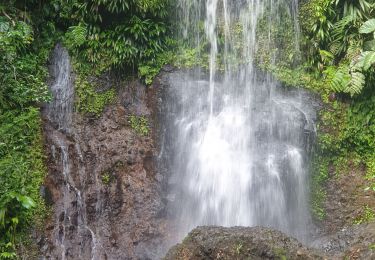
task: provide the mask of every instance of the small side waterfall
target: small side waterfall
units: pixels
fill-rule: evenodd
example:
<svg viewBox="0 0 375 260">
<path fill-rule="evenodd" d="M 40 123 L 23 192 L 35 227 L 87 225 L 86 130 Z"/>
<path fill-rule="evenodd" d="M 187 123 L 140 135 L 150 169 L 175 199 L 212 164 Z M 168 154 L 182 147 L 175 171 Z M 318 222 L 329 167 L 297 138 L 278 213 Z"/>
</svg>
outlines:
<svg viewBox="0 0 375 260">
<path fill-rule="evenodd" d="M 66 132 L 70 132 L 72 122 L 72 118 L 74 97 L 74 90 L 71 77 L 71 70 L 70 59 L 68 53 L 59 45 L 57 45 L 54 52 L 53 60 L 53 64 L 51 67 L 51 73 L 55 78 L 50 88 L 52 93 L 53 101 L 47 104 L 46 108 L 47 114 L 49 121 L 55 124 L 57 129 Z"/>
<path fill-rule="evenodd" d="M 298 31 L 298 1 L 294 0 L 244 0 L 238 1 L 220 0 L 180 0 L 182 34 L 188 43 L 203 51 L 197 55 L 208 58 L 209 68 L 206 76 L 199 70 L 174 74 L 169 77 L 170 87 L 168 91 L 165 115 L 167 137 L 164 146 L 168 148 L 164 155 L 170 162 L 170 176 L 169 212 L 174 222 L 178 240 L 185 236 L 190 230 L 200 225 L 239 226 L 254 226 L 258 225 L 276 228 L 304 241 L 308 239 L 309 227 L 311 223 L 308 204 L 308 174 L 309 144 L 314 138 L 315 109 L 309 100 L 309 95 L 300 90 L 288 90 L 281 86 L 269 74 L 260 72 L 254 67 L 255 57 L 261 43 L 271 46 L 277 45 L 272 39 L 272 26 L 287 21 Z M 260 43 L 258 26 L 260 19 L 268 41 Z M 204 21 L 205 36 L 201 33 L 199 24 Z M 271 58 L 277 60 L 277 52 Z M 298 43 L 295 48 L 298 54 Z"/>
<path fill-rule="evenodd" d="M 72 69 L 68 52 L 58 43 L 53 53 L 52 62 L 50 70 L 54 81 L 50 84 L 53 100 L 47 104 L 44 111 L 50 123 L 53 127 L 51 138 L 53 143 L 51 148 L 53 160 L 56 160 L 56 165 L 60 165 L 61 187 L 59 187 L 62 197 L 60 201 L 62 205 L 55 205 L 56 210 L 54 219 L 56 220 L 55 228 L 53 232 L 55 249 L 52 250 L 60 251 L 54 255 L 60 255 L 62 259 L 83 259 L 81 255 L 91 255 L 95 260 L 96 252 L 96 237 L 94 232 L 87 224 L 85 200 L 84 196 L 85 180 L 85 170 L 82 161 L 82 154 L 78 144 L 71 141 L 74 137 L 75 133 L 72 127 L 73 117 L 74 95 L 74 87 L 72 77 Z M 79 246 L 72 244 L 72 237 L 80 237 L 81 243 Z M 78 155 L 78 165 L 74 165 L 71 159 L 72 154 Z M 76 170 L 79 174 L 79 180 L 73 178 L 72 172 Z"/>
</svg>

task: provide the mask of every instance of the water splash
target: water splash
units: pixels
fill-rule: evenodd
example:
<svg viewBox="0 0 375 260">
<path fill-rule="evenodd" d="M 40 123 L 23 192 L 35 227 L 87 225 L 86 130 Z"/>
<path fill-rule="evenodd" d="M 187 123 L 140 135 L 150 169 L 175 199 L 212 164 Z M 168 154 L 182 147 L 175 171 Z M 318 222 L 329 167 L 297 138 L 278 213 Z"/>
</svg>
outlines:
<svg viewBox="0 0 375 260">
<path fill-rule="evenodd" d="M 266 24 L 262 27 L 268 33 L 268 42 L 262 44 L 275 45 L 272 28 L 272 24 L 279 24 L 287 18 L 298 31 L 297 10 L 297 2 L 284 0 L 245 0 L 241 1 L 215 0 L 181 0 L 179 4 L 182 14 L 184 36 L 198 48 L 208 45 L 207 54 L 209 66 L 207 78 L 199 72 L 173 74 L 169 79 L 171 86 L 167 93 L 168 105 L 165 109 L 166 125 L 168 137 L 162 147 L 169 147 L 163 155 L 173 160 L 170 167 L 171 176 L 169 182 L 171 188 L 169 209 L 176 226 L 177 240 L 198 225 L 247 226 L 261 225 L 277 228 L 302 240 L 307 239 L 310 222 L 307 191 L 309 143 L 313 133 L 305 131 L 311 128 L 315 112 L 313 107 L 307 103 L 308 95 L 301 92 L 283 90 L 268 74 L 258 72 L 254 66 L 255 58 L 259 47 L 258 26 L 260 19 Z M 198 24 L 203 20 L 206 38 L 201 37 Z"/>
</svg>

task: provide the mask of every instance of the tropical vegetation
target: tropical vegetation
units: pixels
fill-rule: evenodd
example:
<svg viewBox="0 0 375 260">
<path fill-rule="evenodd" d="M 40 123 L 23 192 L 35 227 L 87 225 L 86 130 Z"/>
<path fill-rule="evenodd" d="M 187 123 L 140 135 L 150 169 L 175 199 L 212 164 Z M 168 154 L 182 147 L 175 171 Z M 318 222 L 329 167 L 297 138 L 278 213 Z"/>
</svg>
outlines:
<svg viewBox="0 0 375 260">
<path fill-rule="evenodd" d="M 83 113 L 91 113 L 99 117 L 106 105 L 115 99 L 116 91 L 111 89 L 103 93 L 96 93 L 95 88 L 87 79 L 92 74 L 97 76 L 110 71 L 121 77 L 139 77 L 149 85 L 164 64 L 172 61 L 174 55 L 180 54 L 178 66 L 204 65 L 202 60 L 195 60 L 199 51 L 186 46 L 177 52 L 175 46 L 179 39 L 174 39 L 171 24 L 174 0 L 32 0 L 3 0 L 0 4 L 0 259 L 16 258 L 22 244 L 27 244 L 29 228 L 34 226 L 48 215 L 48 209 L 40 194 L 40 189 L 47 171 L 45 166 L 40 109 L 42 104 L 51 100 L 46 83 L 48 74 L 47 63 L 51 51 L 56 42 L 62 42 L 68 49 L 74 61 L 74 68 L 77 75 L 77 93 L 76 110 Z M 323 185 L 328 177 L 328 168 L 334 166 L 338 175 L 346 167 L 362 165 L 366 168 L 367 192 L 375 192 L 375 4 L 373 0 L 305 0 L 300 2 L 301 49 L 306 55 L 299 59 L 292 53 L 291 42 L 284 42 L 285 56 L 279 64 L 270 64 L 265 57 L 269 51 L 260 49 L 258 55 L 258 66 L 273 73 L 279 80 L 289 85 L 309 88 L 320 94 L 324 102 L 319 129 L 319 142 L 313 167 L 316 171 L 313 182 L 315 189 L 313 209 L 319 218 L 325 217 L 321 204 L 325 197 Z M 129 119 L 132 127 L 142 135 L 149 134 L 148 123 L 144 118 L 133 116 Z M 366 204 L 366 219 L 373 215 Z M 278 35 L 286 35 L 289 24 Z M 103 182 L 110 182 L 109 177 L 103 175 Z"/>
</svg>

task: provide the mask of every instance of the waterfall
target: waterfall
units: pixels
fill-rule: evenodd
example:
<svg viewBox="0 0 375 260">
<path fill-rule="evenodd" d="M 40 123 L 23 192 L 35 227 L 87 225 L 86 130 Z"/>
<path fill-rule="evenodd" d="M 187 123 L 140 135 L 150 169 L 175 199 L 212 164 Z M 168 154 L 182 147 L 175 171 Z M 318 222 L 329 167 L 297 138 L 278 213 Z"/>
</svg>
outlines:
<svg viewBox="0 0 375 260">
<path fill-rule="evenodd" d="M 315 111 L 308 101 L 308 95 L 299 90 L 288 90 L 276 82 L 269 74 L 258 71 L 254 65 L 260 44 L 275 47 L 272 26 L 288 21 L 295 30 L 295 48 L 298 53 L 298 0 L 243 0 L 239 1 L 221 0 L 179 0 L 179 5 L 182 37 L 187 43 L 199 50 L 198 55 L 201 59 L 207 57 L 209 68 L 205 74 L 200 69 L 176 73 L 169 76 L 170 87 L 167 91 L 166 105 L 164 109 L 165 131 L 168 137 L 162 147 L 169 147 L 163 155 L 169 163 L 169 214 L 172 219 L 176 242 L 197 226 L 204 225 L 237 226 L 264 226 L 276 228 L 300 239 L 306 241 L 311 223 L 308 204 L 308 172 L 309 144 L 313 135 Z M 263 35 L 267 35 L 267 41 L 259 41 L 259 21 Z M 271 58 L 274 62 L 279 56 L 274 53 Z M 199 29 L 204 22 L 204 33 Z"/>
<path fill-rule="evenodd" d="M 75 139 L 75 131 L 73 127 L 74 86 L 72 78 L 72 71 L 69 54 L 60 44 L 57 44 L 54 50 L 50 70 L 53 79 L 50 85 L 52 96 L 52 101 L 45 106 L 44 113 L 54 129 L 50 132 L 52 157 L 61 172 L 58 173 L 61 180 L 61 186 L 57 187 L 61 193 L 61 198 L 55 206 L 55 218 L 56 223 L 53 233 L 55 255 L 60 255 L 59 259 L 81 259 L 87 255 L 91 255 L 91 259 L 97 259 L 96 245 L 97 245 L 95 232 L 89 227 L 87 221 L 85 199 L 85 169 L 82 162 L 83 158 L 80 146 L 72 141 Z M 74 165 L 72 158 L 73 155 L 78 155 L 79 165 Z M 82 242 L 77 246 L 72 243 L 74 238 L 78 238 Z M 78 173 L 79 180 L 73 177 L 73 173 Z"/>
</svg>

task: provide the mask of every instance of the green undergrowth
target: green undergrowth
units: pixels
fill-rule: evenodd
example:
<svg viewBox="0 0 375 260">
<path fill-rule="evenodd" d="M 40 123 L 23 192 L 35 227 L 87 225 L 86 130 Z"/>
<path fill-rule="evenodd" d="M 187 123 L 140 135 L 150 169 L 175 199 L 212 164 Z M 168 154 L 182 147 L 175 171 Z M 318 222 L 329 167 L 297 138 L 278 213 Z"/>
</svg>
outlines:
<svg viewBox="0 0 375 260">
<path fill-rule="evenodd" d="M 45 158 L 43 149 L 42 126 L 40 114 L 40 103 L 50 101 L 50 96 L 46 82 L 48 73 L 46 65 L 49 54 L 53 46 L 54 39 L 44 39 L 45 35 L 53 34 L 53 27 L 48 26 L 40 30 L 36 30 L 29 19 L 20 19 L 18 10 L 9 8 L 3 8 L 3 14 L 7 12 L 7 17 L 0 15 L 0 149 L 0 259 L 11 259 L 16 258 L 18 252 L 25 258 L 32 258 L 32 245 L 36 243 L 30 237 L 30 230 L 41 229 L 46 217 L 49 212 L 39 192 L 46 173 Z"/>
<path fill-rule="evenodd" d="M 127 0 L 119 0 L 109 1 L 93 0 L 89 4 L 85 1 L 81 0 L 55 0 L 54 3 L 59 9 L 58 18 L 68 26 L 64 38 L 65 44 L 73 55 L 80 58 L 83 62 L 111 70 L 115 70 L 139 75 L 147 84 L 151 84 L 152 80 L 158 73 L 163 65 L 170 61 L 168 53 L 171 48 L 173 42 L 170 37 L 171 29 L 168 15 L 173 5 L 173 1 L 165 0 L 143 0 L 139 1 Z"/>
<path fill-rule="evenodd" d="M 15 253 L 16 249 L 20 244 L 32 244 L 28 239 L 28 231 L 29 227 L 40 228 L 43 221 L 47 215 L 48 211 L 44 202 L 40 195 L 40 189 L 47 171 L 44 162 L 45 159 L 43 149 L 40 114 L 37 108 L 31 107 L 20 113 L 15 111 L 10 111 L 0 115 L 0 178 L 1 182 L 0 199 L 0 231 L 3 235 L 0 241 L 0 251 L 3 253 Z"/>
<path fill-rule="evenodd" d="M 374 220 L 375 220 L 375 210 L 371 208 L 367 205 L 366 205 L 362 208 L 362 212 L 361 215 L 357 217 L 354 221 L 355 222 L 353 223 L 358 225 L 364 223 L 370 222 Z"/>
<path fill-rule="evenodd" d="M 95 69 L 92 65 L 88 64 L 82 63 L 75 61 L 73 63 L 76 76 L 75 81 L 75 91 L 76 95 L 75 104 L 76 110 L 84 114 L 94 115 L 95 117 L 99 117 L 102 113 L 106 105 L 112 103 L 116 98 L 116 91 L 113 86 L 109 89 L 101 92 L 97 90 L 100 87 L 97 78 L 101 73 L 99 69 Z"/>
<path fill-rule="evenodd" d="M 328 171 L 329 163 L 329 159 L 322 156 L 315 156 L 313 163 L 312 162 L 312 167 L 314 174 L 312 175 L 310 187 L 312 192 L 311 193 L 311 208 L 313 215 L 316 219 L 323 220 L 326 216 L 326 212 L 324 208 L 324 204 L 326 200 L 326 196 L 327 196 L 325 188 L 325 184 L 329 176 Z"/>
<path fill-rule="evenodd" d="M 129 122 L 132 129 L 139 134 L 143 136 L 147 136 L 150 132 L 150 128 L 148 120 L 145 116 L 141 116 L 131 115 L 129 118 Z"/>
</svg>

